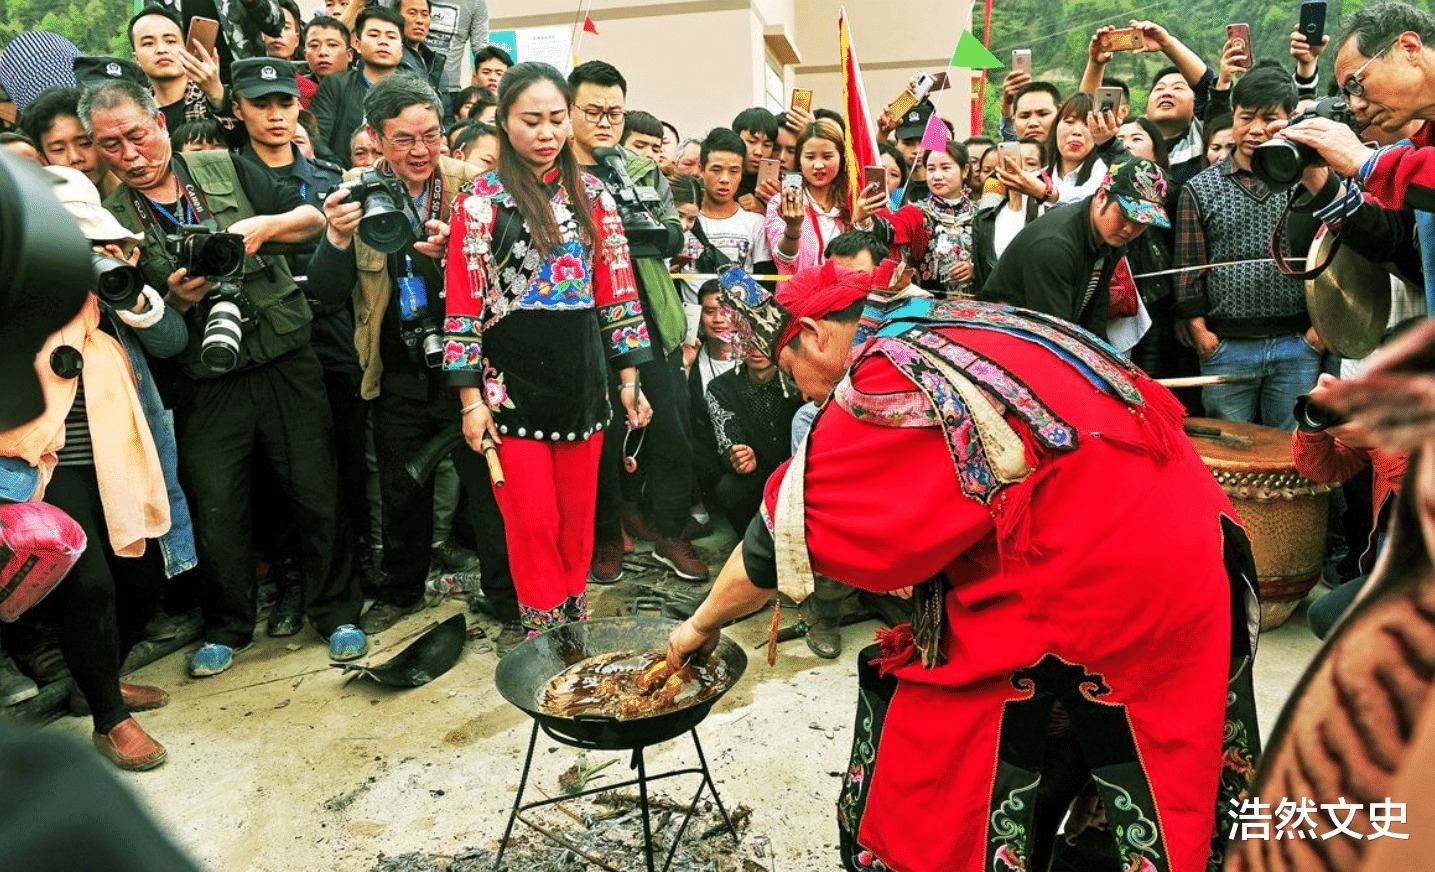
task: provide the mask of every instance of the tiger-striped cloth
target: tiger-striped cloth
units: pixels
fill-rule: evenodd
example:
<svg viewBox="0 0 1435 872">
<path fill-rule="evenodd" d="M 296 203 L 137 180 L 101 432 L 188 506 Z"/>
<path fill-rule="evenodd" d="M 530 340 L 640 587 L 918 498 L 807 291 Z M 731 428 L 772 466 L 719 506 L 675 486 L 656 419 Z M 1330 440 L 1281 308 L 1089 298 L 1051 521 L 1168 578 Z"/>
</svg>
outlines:
<svg viewBox="0 0 1435 872">
<path fill-rule="evenodd" d="M 1378 869 L 1429 869 L 1435 861 L 1429 840 L 1435 829 L 1435 694 L 1430 693 L 1435 675 L 1435 570 L 1425 536 L 1435 532 L 1435 512 L 1420 512 L 1420 502 L 1435 505 L 1431 474 L 1435 472 L 1435 447 L 1426 446 L 1408 473 L 1390 539 L 1363 598 L 1355 604 L 1298 685 L 1269 742 L 1253 793 L 1273 816 L 1270 837 L 1232 841 L 1228 872 L 1363 872 Z M 1309 797 L 1320 810 L 1277 839 L 1276 804 L 1285 799 L 1297 804 Z M 1405 805 L 1405 822 L 1371 821 L 1371 805 Z M 1326 804 L 1358 805 L 1358 810 L 1329 812 Z M 1369 838 L 1383 828 L 1392 834 L 1409 834 L 1408 840 L 1386 835 Z M 1332 818 L 1340 819 L 1357 837 L 1341 830 Z M 1421 486 L 1421 468 L 1427 481 Z"/>
</svg>

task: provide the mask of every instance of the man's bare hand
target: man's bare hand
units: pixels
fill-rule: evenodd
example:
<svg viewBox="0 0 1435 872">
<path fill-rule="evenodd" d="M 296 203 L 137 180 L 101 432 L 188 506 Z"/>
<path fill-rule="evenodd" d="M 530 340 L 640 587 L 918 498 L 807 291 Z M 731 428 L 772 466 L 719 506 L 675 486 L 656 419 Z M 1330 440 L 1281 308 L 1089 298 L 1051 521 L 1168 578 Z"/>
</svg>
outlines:
<svg viewBox="0 0 1435 872">
<path fill-rule="evenodd" d="M 214 283 L 204 277 L 189 278 L 185 268 L 180 268 L 168 276 L 167 283 L 168 296 L 166 302 L 182 313 L 202 300 L 214 287 Z"/>
<path fill-rule="evenodd" d="M 442 260 L 446 254 L 450 232 L 448 223 L 437 220 L 428 220 L 424 226 L 428 236 L 422 240 L 415 243 L 413 247 L 416 252 L 437 260 Z"/>
</svg>

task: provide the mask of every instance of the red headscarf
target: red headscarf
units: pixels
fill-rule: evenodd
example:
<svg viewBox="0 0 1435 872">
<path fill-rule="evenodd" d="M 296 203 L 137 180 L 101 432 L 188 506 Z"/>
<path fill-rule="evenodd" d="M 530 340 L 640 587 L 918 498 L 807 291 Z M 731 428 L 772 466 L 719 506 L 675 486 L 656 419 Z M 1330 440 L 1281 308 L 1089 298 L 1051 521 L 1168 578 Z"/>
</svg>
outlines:
<svg viewBox="0 0 1435 872">
<path fill-rule="evenodd" d="M 775 300 L 791 315 L 773 348 L 777 353 L 800 332 L 800 319 L 805 317 L 816 320 L 843 309 L 867 297 L 874 287 L 874 278 L 872 274 L 841 268 L 828 259 L 822 266 L 802 269 L 789 280 L 780 285 Z"/>
</svg>

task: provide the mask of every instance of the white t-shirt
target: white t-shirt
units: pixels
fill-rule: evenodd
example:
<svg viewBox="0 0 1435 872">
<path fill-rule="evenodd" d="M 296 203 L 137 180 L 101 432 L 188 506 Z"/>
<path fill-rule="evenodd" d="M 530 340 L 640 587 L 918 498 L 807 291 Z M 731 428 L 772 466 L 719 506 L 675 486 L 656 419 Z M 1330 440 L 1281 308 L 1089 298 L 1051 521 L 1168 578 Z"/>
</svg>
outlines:
<svg viewBox="0 0 1435 872">
<path fill-rule="evenodd" d="M 702 345 L 698 352 L 694 365 L 698 369 L 702 389 L 704 393 L 714 378 L 734 369 L 739 361 L 735 359 L 720 360 L 711 356 L 706 345 Z"/>
<path fill-rule="evenodd" d="M 707 239 L 712 245 L 730 259 L 733 264 L 751 272 L 756 263 L 772 260 L 766 236 L 766 218 L 739 207 L 733 216 L 719 219 L 712 218 L 705 214 L 700 214 L 698 220 Z"/>
</svg>

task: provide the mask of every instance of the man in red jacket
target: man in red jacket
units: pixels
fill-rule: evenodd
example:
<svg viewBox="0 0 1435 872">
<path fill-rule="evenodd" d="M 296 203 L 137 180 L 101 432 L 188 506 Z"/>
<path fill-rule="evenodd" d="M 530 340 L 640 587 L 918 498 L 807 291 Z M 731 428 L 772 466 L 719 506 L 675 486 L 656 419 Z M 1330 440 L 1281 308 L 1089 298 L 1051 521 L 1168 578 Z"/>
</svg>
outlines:
<svg viewBox="0 0 1435 872">
<path fill-rule="evenodd" d="M 1127 871 L 1200 872 L 1211 859 L 1216 818 L 1246 788 L 1258 744 L 1252 708 L 1233 718 L 1226 693 L 1249 701 L 1249 685 L 1228 680 L 1234 663 L 1249 666 L 1252 558 L 1230 504 L 1181 431 L 1182 409 L 1172 396 L 1104 343 L 1059 319 L 999 304 L 914 299 L 864 306 L 875 279 L 829 264 L 787 281 L 773 304 L 747 276 L 728 274 L 729 294 L 747 314 L 738 336 L 769 352 L 809 399 L 824 404 L 806 441 L 768 483 L 763 507 L 700 608 L 670 638 L 670 665 L 715 644 L 722 624 L 763 606 L 776 588 L 800 601 L 812 590 L 814 572 L 875 593 L 914 588 L 915 621 L 889 632 L 861 668 L 896 678 L 879 736 L 859 727 L 839 809 L 845 870 L 984 872 L 1047 868 L 1061 819 L 1078 790 L 1091 781 L 1109 819 L 1109 848 Z"/>
</svg>

